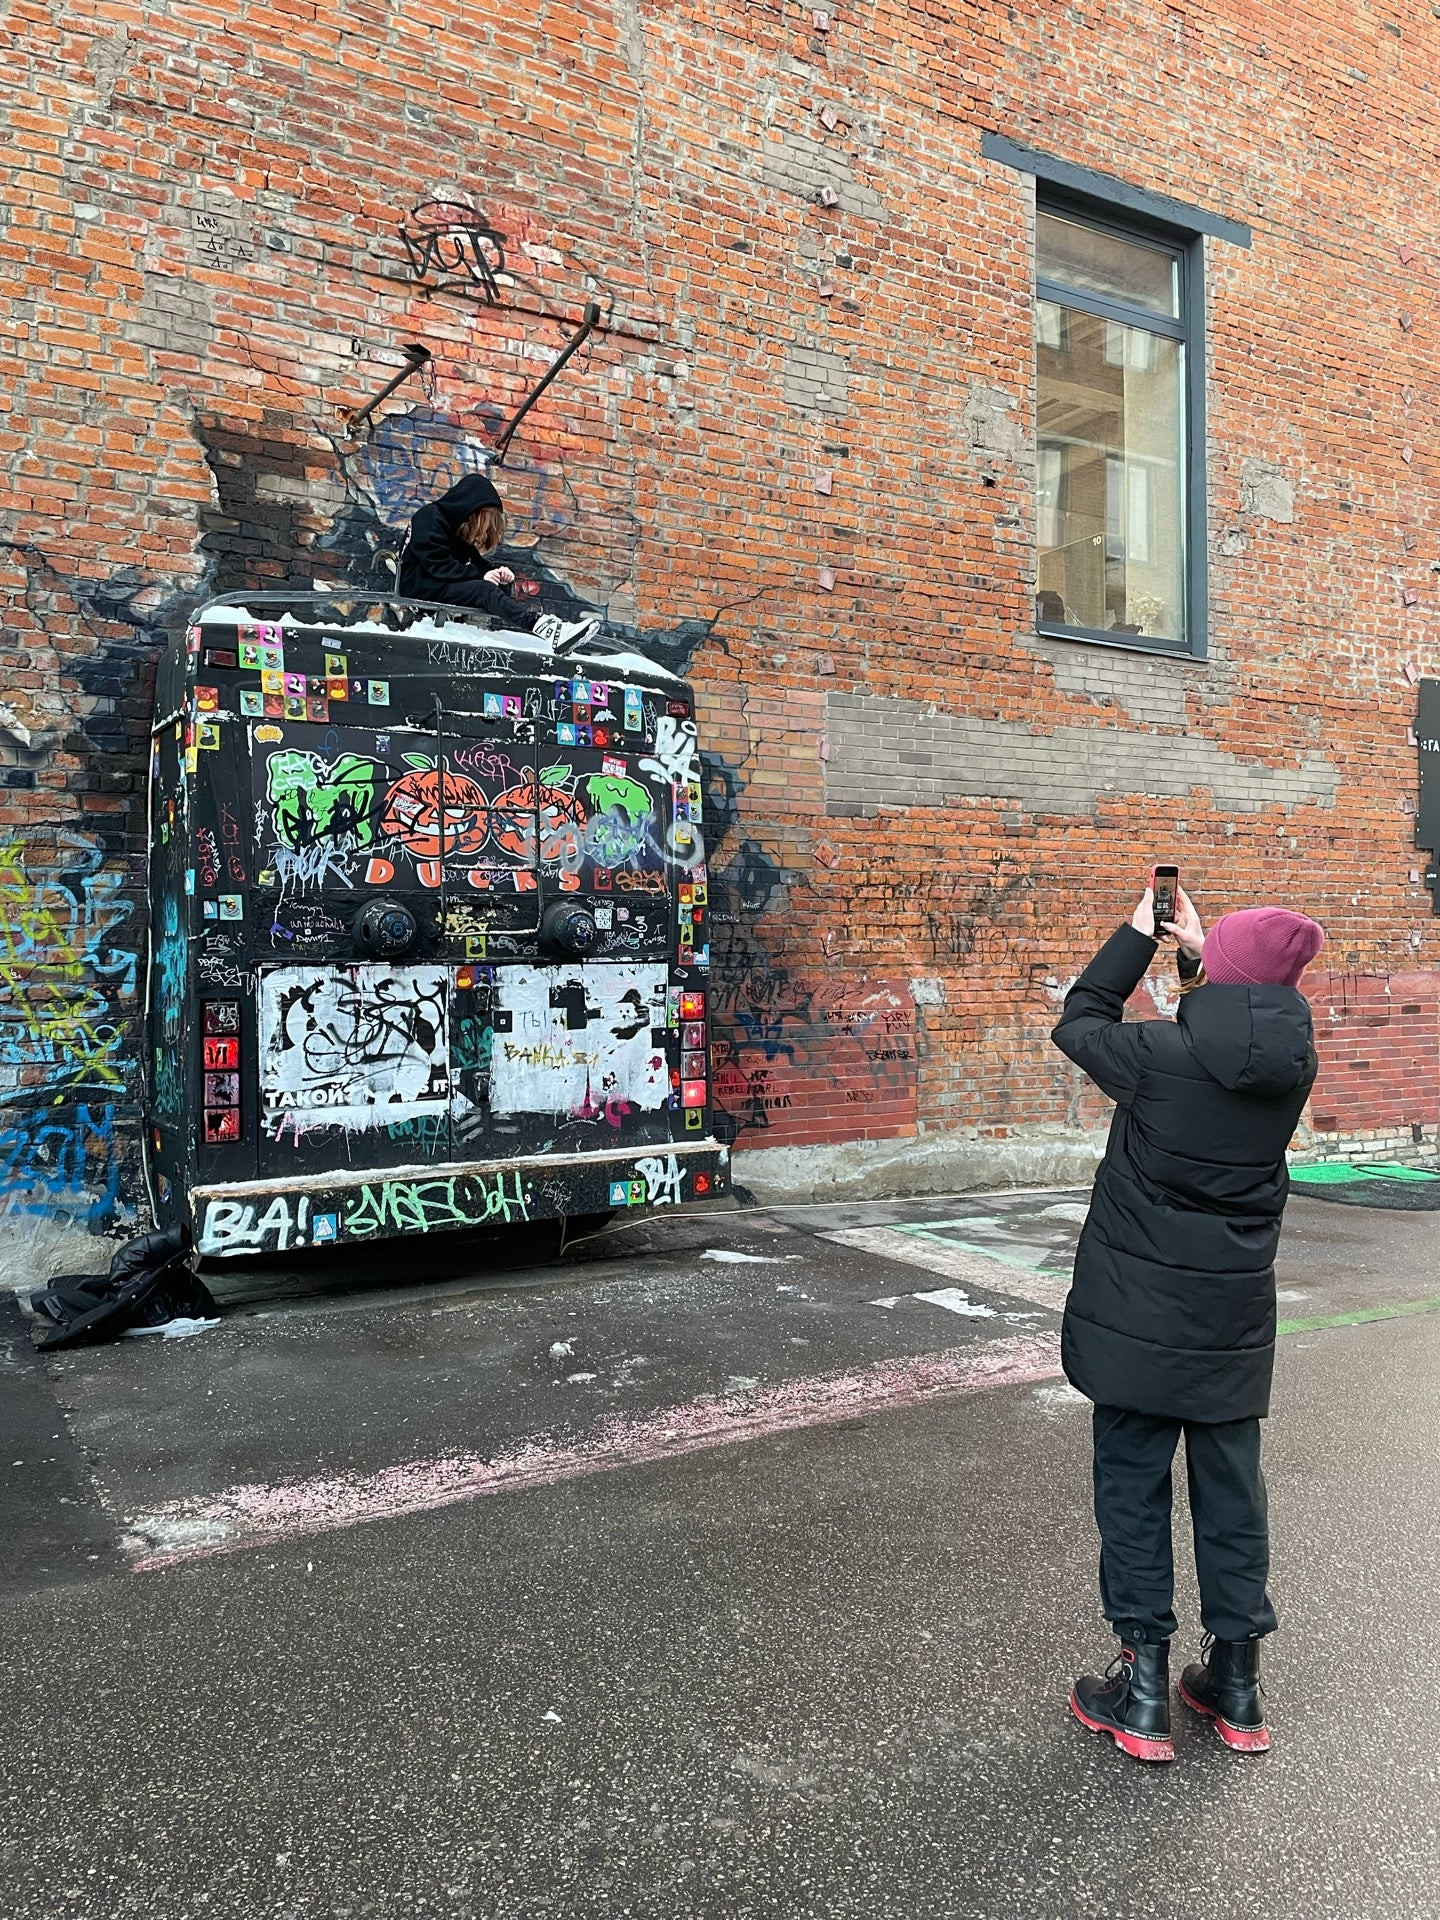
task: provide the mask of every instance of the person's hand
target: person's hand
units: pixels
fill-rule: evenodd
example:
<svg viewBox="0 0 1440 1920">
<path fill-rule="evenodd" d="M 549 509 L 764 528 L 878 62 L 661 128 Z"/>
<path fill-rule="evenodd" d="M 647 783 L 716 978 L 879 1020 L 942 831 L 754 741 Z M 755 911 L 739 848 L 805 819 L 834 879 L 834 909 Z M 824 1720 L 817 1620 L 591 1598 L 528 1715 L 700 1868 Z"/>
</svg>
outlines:
<svg viewBox="0 0 1440 1920">
<path fill-rule="evenodd" d="M 484 580 L 493 585 L 504 588 L 511 586 L 516 578 L 512 570 L 504 565 L 487 571 L 483 576 Z"/>
<path fill-rule="evenodd" d="M 1202 951 L 1205 938 L 1204 929 L 1193 903 L 1183 890 L 1177 889 L 1177 916 L 1175 920 L 1164 924 L 1164 930 L 1175 937 L 1179 946 L 1194 957 L 1198 959 Z"/>
<path fill-rule="evenodd" d="M 1156 937 L 1153 906 L 1153 889 L 1147 886 L 1134 912 L 1130 923 L 1135 930 L 1152 939 Z"/>
</svg>

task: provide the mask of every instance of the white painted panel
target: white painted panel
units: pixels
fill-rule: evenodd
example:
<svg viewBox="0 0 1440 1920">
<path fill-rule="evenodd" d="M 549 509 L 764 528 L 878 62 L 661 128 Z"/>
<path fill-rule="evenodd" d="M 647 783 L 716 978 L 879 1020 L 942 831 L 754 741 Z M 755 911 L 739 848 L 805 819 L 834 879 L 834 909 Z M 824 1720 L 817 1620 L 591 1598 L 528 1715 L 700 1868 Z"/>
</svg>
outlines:
<svg viewBox="0 0 1440 1920">
<path fill-rule="evenodd" d="M 495 1011 L 511 1016 L 508 1032 L 497 1019 L 493 1046 L 490 1105 L 496 1115 L 530 1113 L 594 1115 L 609 1109 L 657 1110 L 666 1104 L 670 1089 L 664 1049 L 651 1044 L 651 1028 L 665 1026 L 667 971 L 664 965 L 592 963 L 542 967 L 504 966 L 497 969 Z M 584 1013 L 583 1025 L 567 1026 L 567 1007 L 551 1005 L 552 992 Z"/>
<path fill-rule="evenodd" d="M 445 1111 L 449 1098 L 448 1041 L 448 970 L 434 966 L 395 966 L 378 963 L 349 966 L 295 966 L 262 972 L 259 985 L 260 1078 L 266 1120 L 292 1115 L 298 1127 L 329 1123 L 362 1130 Z"/>
</svg>

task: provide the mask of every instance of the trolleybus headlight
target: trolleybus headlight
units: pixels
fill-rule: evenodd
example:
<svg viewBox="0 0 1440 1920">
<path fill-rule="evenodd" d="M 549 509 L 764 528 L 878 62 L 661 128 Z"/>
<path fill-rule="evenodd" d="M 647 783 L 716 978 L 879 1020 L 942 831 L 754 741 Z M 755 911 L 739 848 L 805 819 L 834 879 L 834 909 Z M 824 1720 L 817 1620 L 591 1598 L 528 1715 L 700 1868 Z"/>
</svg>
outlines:
<svg viewBox="0 0 1440 1920">
<path fill-rule="evenodd" d="M 410 909 L 400 902 L 380 899 L 371 901 L 361 910 L 354 923 L 354 936 L 360 948 L 379 959 L 396 959 L 406 954 L 414 944 L 418 934 L 417 920 Z"/>
</svg>

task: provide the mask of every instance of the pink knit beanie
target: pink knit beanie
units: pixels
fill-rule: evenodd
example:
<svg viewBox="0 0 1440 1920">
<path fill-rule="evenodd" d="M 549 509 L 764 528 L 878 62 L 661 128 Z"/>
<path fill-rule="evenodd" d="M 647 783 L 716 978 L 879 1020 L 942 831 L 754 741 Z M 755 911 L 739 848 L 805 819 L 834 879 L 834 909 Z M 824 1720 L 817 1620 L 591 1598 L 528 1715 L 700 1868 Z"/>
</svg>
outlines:
<svg viewBox="0 0 1440 1920">
<path fill-rule="evenodd" d="M 1228 913 L 1213 927 L 1203 943 L 1202 962 L 1207 979 L 1218 984 L 1296 986 L 1305 967 L 1318 954 L 1324 943 L 1324 932 L 1314 920 L 1295 912 L 1271 906 Z"/>
</svg>

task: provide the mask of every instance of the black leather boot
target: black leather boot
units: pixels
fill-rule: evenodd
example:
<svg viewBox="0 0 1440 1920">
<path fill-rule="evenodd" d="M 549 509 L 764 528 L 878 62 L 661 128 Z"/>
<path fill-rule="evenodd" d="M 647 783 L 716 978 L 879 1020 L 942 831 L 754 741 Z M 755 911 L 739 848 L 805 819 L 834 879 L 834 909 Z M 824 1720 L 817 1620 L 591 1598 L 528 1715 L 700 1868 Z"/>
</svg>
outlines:
<svg viewBox="0 0 1440 1920">
<path fill-rule="evenodd" d="M 1234 1751 L 1249 1753 L 1268 1751 L 1271 1743 L 1261 1702 L 1259 1638 L 1231 1642 L 1207 1636 L 1201 1662 L 1186 1665 L 1179 1683 L 1180 1696 L 1193 1711 L 1212 1719 L 1223 1742 Z"/>
<path fill-rule="evenodd" d="M 1144 1761 L 1171 1761 L 1175 1758 L 1170 1725 L 1168 1641 L 1150 1644 L 1122 1642 L 1121 1651 L 1103 1678 L 1087 1675 L 1076 1680 L 1069 1703 L 1076 1718 L 1089 1729 L 1109 1734 L 1127 1754 Z"/>
</svg>

